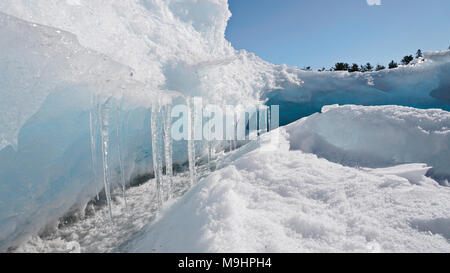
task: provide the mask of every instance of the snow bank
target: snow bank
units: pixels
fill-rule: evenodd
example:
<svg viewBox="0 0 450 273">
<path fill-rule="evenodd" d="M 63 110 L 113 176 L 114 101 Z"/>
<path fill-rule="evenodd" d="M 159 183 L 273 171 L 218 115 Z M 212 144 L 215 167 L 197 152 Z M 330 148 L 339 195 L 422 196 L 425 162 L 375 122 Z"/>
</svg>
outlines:
<svg viewBox="0 0 450 273">
<path fill-rule="evenodd" d="M 203 180 L 192 190 L 175 204 L 166 208 L 156 220 L 152 222 L 133 239 L 120 247 L 117 251 L 140 252 L 449 252 L 448 229 L 444 228 L 450 217 L 450 188 L 441 187 L 433 180 L 424 176 L 425 165 L 406 165 L 388 169 L 368 170 L 345 167 L 290 148 L 289 139 L 296 136 L 281 129 L 283 137 L 276 152 L 267 152 L 262 143 L 258 148 L 254 142 L 234 153 L 240 154 L 226 166 Z"/>
<path fill-rule="evenodd" d="M 434 168 L 429 172 L 441 181 L 450 178 L 450 113 L 443 110 L 434 109 L 426 110 L 397 106 L 379 106 L 367 107 L 349 105 L 345 106 L 334 106 L 324 107 L 321 114 L 316 114 L 289 125 L 287 129 L 290 134 L 291 148 L 318 155 L 334 162 L 354 167 L 383 167 L 407 163 L 426 163 Z"/>
<path fill-rule="evenodd" d="M 350 104 L 370 106 L 375 105 L 396 105 L 407 106 L 424 109 L 435 108 L 450 110 L 450 81 L 448 76 L 450 72 L 450 50 L 426 52 L 423 60 L 416 60 L 410 65 L 397 68 L 375 72 L 360 73 L 338 72 L 316 72 L 302 71 L 296 68 L 285 67 L 287 72 L 293 74 L 302 81 L 302 85 L 276 89 L 264 94 L 263 98 L 268 99 L 268 104 L 280 104 L 280 111 L 281 125 L 285 125 L 320 111 L 323 106 L 335 104 Z"/>
</svg>

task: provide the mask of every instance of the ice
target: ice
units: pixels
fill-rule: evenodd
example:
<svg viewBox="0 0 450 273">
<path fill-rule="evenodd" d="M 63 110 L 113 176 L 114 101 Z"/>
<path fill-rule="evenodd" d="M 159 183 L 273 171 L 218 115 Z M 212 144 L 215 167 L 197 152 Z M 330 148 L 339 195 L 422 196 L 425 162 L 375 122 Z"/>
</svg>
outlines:
<svg viewBox="0 0 450 273">
<path fill-rule="evenodd" d="M 108 101 L 101 107 L 101 129 L 102 151 L 103 173 L 104 189 L 109 210 L 110 221 L 113 221 L 111 198 L 111 183 L 109 175 L 109 166 L 108 157 L 110 144 L 109 135 L 109 124 L 110 106 L 108 105 Z"/>
<path fill-rule="evenodd" d="M 291 148 L 318 155 L 334 162 L 354 167 L 387 167 L 400 164 L 411 163 L 425 163 L 433 168 L 428 173 L 442 182 L 450 177 L 450 113 L 446 111 L 437 109 L 422 110 L 408 107 L 394 106 L 377 106 L 367 107 L 350 105 L 342 106 L 327 106 L 319 113 L 287 126 L 291 136 Z"/>
<path fill-rule="evenodd" d="M 76 253 L 80 252 L 85 253 L 105 253 L 112 252 L 119 245 L 141 230 L 158 212 L 158 208 L 156 200 L 156 184 L 154 179 L 140 186 L 127 189 L 128 207 L 125 207 L 121 199 L 121 195 L 117 195 L 114 202 L 113 212 L 116 216 L 114 219 L 114 226 L 110 224 L 108 208 L 104 206 L 89 205 L 86 217 L 78 220 L 70 224 L 66 224 L 56 230 L 47 236 L 34 236 L 19 247 L 12 250 L 13 253 L 27 253 L 31 252 L 48 253 Z M 173 186 L 174 190 L 173 197 L 177 198 L 188 190 L 190 184 L 185 174 L 179 174 L 173 177 Z"/>
<path fill-rule="evenodd" d="M 162 154 L 161 150 L 162 144 L 161 126 L 160 122 L 162 121 L 161 116 L 161 110 L 159 105 L 155 104 L 152 108 L 151 117 L 151 128 L 152 148 L 153 164 L 154 174 L 156 179 L 157 189 L 157 201 L 160 208 L 163 203 L 164 194 L 163 175 L 163 167 Z"/>
<path fill-rule="evenodd" d="M 171 199 L 172 195 L 172 185 L 174 172 L 173 171 L 173 151 L 172 138 L 171 131 L 172 127 L 171 105 L 167 105 L 164 120 L 164 144 L 165 156 L 166 176 L 166 180 L 167 178 L 166 185 L 167 199 Z"/>
<path fill-rule="evenodd" d="M 0 2 L 0 10 L 28 21 L 65 30 L 76 35 L 81 45 L 106 55 L 113 60 L 133 68 L 134 78 L 149 85 L 151 89 L 175 90 L 191 96 L 202 96 L 213 103 L 234 105 L 238 103 L 247 104 L 257 103 L 260 97 L 260 89 L 271 90 L 281 86 L 294 85 L 300 83 L 295 75 L 290 75 L 284 71 L 274 70 L 274 66 L 245 51 L 236 51 L 225 38 L 225 30 L 230 14 L 227 0 L 175 1 L 149 0 L 136 0 L 111 2 L 103 0 L 80 0 L 78 6 L 70 5 L 67 1 L 49 0 L 25 1 L 6 0 Z"/>
<path fill-rule="evenodd" d="M 113 2 L 98 0 L 62 1 L 7 1 L 1 1 L 0 58 L 0 81 L 2 102 L 0 109 L 0 179 L 2 183 L 0 210 L 0 251 L 23 241 L 26 237 L 57 225 L 57 220 L 67 212 L 81 208 L 104 187 L 100 161 L 95 168 L 92 163 L 92 141 L 90 135 L 90 104 L 92 93 L 97 95 L 97 103 L 101 105 L 112 97 L 112 117 L 116 115 L 115 105 L 123 103 L 123 114 L 128 117 L 122 126 L 123 140 L 118 140 L 114 131 L 115 123 L 111 120 L 109 166 L 112 187 L 121 180 L 121 159 L 127 183 L 139 175 L 147 175 L 153 167 L 150 122 L 147 112 L 156 98 L 166 94 L 163 104 L 168 104 L 175 97 L 184 100 L 182 93 L 187 97 L 201 96 L 210 103 L 227 104 L 260 104 L 260 90 L 271 90 L 280 86 L 300 84 L 296 77 L 274 69 L 274 66 L 245 51 L 235 51 L 223 36 L 229 13 L 226 1 L 206 0 L 194 3 L 165 1 L 139 1 Z M 194 167 L 196 145 L 191 141 L 189 158 L 185 143 L 173 143 L 173 162 L 183 163 L 190 159 Z M 101 161 L 101 139 L 96 141 L 94 160 Z M 123 154 L 118 155 L 118 141 L 126 148 Z M 199 6 L 206 12 L 197 13 Z"/>
<path fill-rule="evenodd" d="M 97 172 L 97 164 L 96 151 L 97 153 L 96 146 L 97 135 L 98 121 L 98 107 L 96 104 L 95 96 L 93 94 L 91 97 L 90 124 L 90 134 L 91 154 L 92 168 L 94 179 L 94 183 L 98 177 Z M 99 199 L 99 195 L 100 190 L 96 187 L 97 195 L 97 200 Z"/>
<path fill-rule="evenodd" d="M 116 127 L 117 147 L 117 153 L 119 162 L 120 174 L 121 182 L 123 197 L 125 204 L 126 207 L 127 205 L 126 192 L 126 187 L 125 172 L 123 164 L 122 154 L 121 141 L 121 132 L 120 134 L 122 124 L 121 115 L 121 110 L 119 105 L 117 108 L 117 112 L 118 116 L 116 121 Z"/>
<path fill-rule="evenodd" d="M 194 110 L 191 99 L 187 99 L 186 104 L 187 102 L 188 112 L 187 118 L 188 120 L 188 136 L 187 143 L 188 157 L 189 169 L 191 184 L 195 185 L 197 181 L 196 175 L 196 171 L 195 167 L 196 165 L 195 146 L 195 133 Z"/>
<path fill-rule="evenodd" d="M 57 226 L 59 218 L 70 211 L 81 209 L 103 188 L 102 153 L 100 111 L 96 108 L 109 100 L 112 104 L 112 116 L 115 116 L 115 106 L 122 100 L 124 110 L 130 118 L 126 124 L 125 141 L 128 153 L 122 156 L 128 182 L 136 176 L 148 171 L 152 164 L 145 148 L 151 149 L 149 128 L 143 109 L 150 107 L 152 98 L 160 96 L 164 105 L 180 93 L 147 89 L 144 84 L 132 79 L 132 69 L 111 60 L 105 56 L 80 46 L 75 36 L 64 31 L 28 22 L 0 13 L 0 43 L 1 53 L 0 94 L 2 98 L 0 110 L 0 134 L 2 138 L 0 150 L 0 251 L 21 242 L 28 236 Z M 114 184 L 120 180 L 119 157 L 115 148 L 118 142 L 115 132 L 115 121 L 110 121 L 108 161 L 110 180 Z M 183 161 L 181 154 L 176 159 Z"/>
<path fill-rule="evenodd" d="M 268 107 L 266 106 L 261 106 L 258 110 L 258 119 L 259 117 L 258 124 L 258 134 L 259 136 L 267 132 L 269 127 L 268 126 Z"/>
<path fill-rule="evenodd" d="M 162 109 L 168 105 L 184 104 L 187 98 L 203 97 L 205 104 L 242 105 L 280 104 L 281 124 L 286 124 L 321 110 L 322 106 L 335 103 L 380 104 L 398 104 L 424 108 L 439 108 L 449 110 L 448 79 L 450 51 L 425 53 L 425 61 L 393 70 L 362 74 L 358 73 L 304 72 L 297 68 L 271 64 L 244 50 L 236 51 L 225 38 L 224 33 L 230 14 L 226 0 L 173 1 L 151 0 L 110 1 L 102 0 L 62 1 L 58 0 L 1 0 L 0 5 L 0 98 L 0 252 L 16 246 L 31 236 L 53 230 L 62 216 L 84 208 L 104 187 L 107 193 L 119 186 L 123 193 L 124 182 L 129 183 L 137 177 L 148 176 L 156 170 L 164 189 L 169 185 L 173 163 L 183 164 L 189 161 L 190 179 L 195 186 L 200 178 L 195 169 L 197 161 L 208 155 L 211 162 L 214 157 L 214 149 L 222 149 L 220 142 L 207 143 L 195 140 L 170 142 L 166 123 L 159 121 L 154 124 L 159 133 L 157 144 L 152 143 L 152 106 L 158 104 Z M 434 160 L 424 153 L 407 159 L 382 159 L 383 163 L 427 163 L 432 169 L 433 177 L 445 176 L 445 155 L 440 154 Z M 429 143 L 410 143 L 429 147 L 435 140 L 446 148 L 447 134 L 442 130 L 442 139 L 432 132 Z M 107 130 L 100 109 L 107 101 L 110 107 Z M 276 110 L 269 111 L 268 128 L 277 127 Z M 231 151 L 246 143 L 235 139 L 228 144 Z M 159 175 L 165 161 L 167 180 Z M 415 128 L 406 130 L 405 136 L 415 135 Z M 234 159 L 243 154 L 238 150 L 233 153 Z M 193 120 L 189 129 L 193 135 Z M 120 208 L 112 205 L 111 212 Z"/>
<path fill-rule="evenodd" d="M 284 70 L 288 73 L 294 73 L 302 82 L 301 86 L 287 86 L 264 93 L 262 97 L 268 99 L 267 105 L 280 105 L 280 121 L 282 126 L 320 111 L 324 106 L 336 104 L 344 105 L 351 104 L 371 106 L 376 105 L 396 105 L 407 106 L 424 109 L 435 108 L 450 110 L 450 82 L 448 76 L 450 72 L 450 50 L 432 52 L 425 52 L 423 61 L 407 66 L 401 66 L 395 69 L 364 73 L 334 72 L 319 72 L 303 71 L 290 67 L 278 68 Z"/>
</svg>

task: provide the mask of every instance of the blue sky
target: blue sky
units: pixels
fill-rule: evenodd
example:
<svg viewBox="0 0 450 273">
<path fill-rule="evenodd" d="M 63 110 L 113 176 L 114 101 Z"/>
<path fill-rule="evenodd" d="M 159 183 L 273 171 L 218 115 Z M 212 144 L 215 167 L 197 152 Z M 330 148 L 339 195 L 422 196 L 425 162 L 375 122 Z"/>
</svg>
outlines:
<svg viewBox="0 0 450 273">
<path fill-rule="evenodd" d="M 324 66 L 328 68 L 338 61 L 362 63 L 370 62 L 374 65 L 378 63 L 386 65 L 392 59 L 398 61 L 407 54 L 413 54 L 420 48 L 424 50 L 433 50 L 446 49 L 450 46 L 450 0 L 229 0 L 230 9 L 233 14 L 228 26 L 226 36 L 235 48 L 248 50 L 268 61 L 278 64 L 286 64 L 299 67 L 312 66 L 315 70 Z"/>
</svg>

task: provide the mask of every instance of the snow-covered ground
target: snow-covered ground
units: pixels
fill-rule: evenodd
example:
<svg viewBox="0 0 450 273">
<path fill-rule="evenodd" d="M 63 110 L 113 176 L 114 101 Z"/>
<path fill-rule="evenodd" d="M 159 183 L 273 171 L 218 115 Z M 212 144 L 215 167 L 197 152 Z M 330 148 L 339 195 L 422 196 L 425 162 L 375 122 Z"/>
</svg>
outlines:
<svg viewBox="0 0 450 273">
<path fill-rule="evenodd" d="M 236 51 L 223 35 L 230 15 L 227 0 L 136 0 L 118 1 L 96 0 L 1 0 L 0 5 L 0 164 L 0 252 L 19 246 L 16 251 L 213 251 L 448 251 L 449 192 L 447 188 L 449 173 L 450 50 L 424 53 L 424 58 L 397 69 L 366 73 L 330 72 L 311 72 L 284 65 L 273 65 L 244 50 Z M 282 129 L 281 145 L 276 152 L 269 153 L 267 144 L 253 142 L 219 160 L 220 169 L 204 179 L 183 197 L 166 205 L 157 218 L 136 234 L 154 215 L 152 196 L 154 182 L 129 190 L 131 210 L 125 210 L 118 196 L 112 212 L 117 216 L 115 226 L 108 225 L 106 206 L 76 222 L 54 229 L 60 219 L 70 211 L 84 208 L 105 185 L 104 176 L 113 184 L 128 183 L 138 176 L 152 172 L 154 168 L 151 120 L 155 109 L 162 109 L 169 104 L 183 104 L 193 96 L 201 96 L 205 103 L 224 105 L 280 104 L 281 124 L 296 122 Z M 185 142 L 173 142 L 173 163 L 184 164 L 188 159 L 188 148 Z M 403 105 L 415 108 L 346 106 L 321 108 L 336 103 L 363 105 Z M 198 157 L 205 157 L 207 142 L 197 143 L 195 151 Z M 164 124 L 158 121 L 154 127 L 160 129 Z M 442 183 L 425 177 L 425 173 Z M 217 144 L 218 153 L 224 147 Z"/>
<path fill-rule="evenodd" d="M 450 188 L 441 186 L 435 181 L 424 176 L 429 168 L 424 164 L 402 165 L 384 169 L 368 169 L 345 167 L 303 152 L 290 149 L 290 140 L 296 136 L 288 133 L 282 127 L 280 144 L 276 151 L 265 149 L 268 141 L 260 140 L 259 145 L 251 144 L 234 153 L 239 154 L 224 167 L 206 178 L 176 203 L 168 207 L 132 240 L 120 247 L 118 251 L 141 252 L 450 252 Z"/>
</svg>

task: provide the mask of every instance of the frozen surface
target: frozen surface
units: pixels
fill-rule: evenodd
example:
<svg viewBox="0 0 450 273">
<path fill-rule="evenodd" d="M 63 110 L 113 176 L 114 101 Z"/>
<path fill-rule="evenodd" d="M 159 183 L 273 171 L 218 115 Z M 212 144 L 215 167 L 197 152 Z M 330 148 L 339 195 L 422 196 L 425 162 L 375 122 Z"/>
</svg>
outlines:
<svg viewBox="0 0 450 273">
<path fill-rule="evenodd" d="M 349 105 L 345 106 L 332 106 L 324 107 L 322 112 L 296 122 L 287 127 L 290 134 L 291 148 L 318 155 L 334 162 L 353 167 L 384 167 L 407 163 L 426 163 L 433 168 L 429 172 L 434 177 L 443 182 L 450 178 L 450 112 L 437 109 L 422 110 L 414 108 L 395 106 L 376 106 L 368 107 Z"/>
<path fill-rule="evenodd" d="M 282 138 L 277 150 L 266 152 L 265 141 L 250 144 L 229 156 L 230 162 L 203 180 L 175 204 L 166 207 L 160 215 L 131 240 L 120 247 L 117 251 L 140 252 L 424 252 L 450 252 L 450 244 L 447 225 L 450 218 L 450 188 L 440 186 L 433 180 L 424 176 L 427 167 L 422 164 L 403 165 L 386 169 L 358 169 L 343 166 L 291 148 L 289 139 L 295 136 L 281 129 Z"/>
<path fill-rule="evenodd" d="M 244 51 L 236 51 L 225 38 L 225 29 L 230 15 L 227 0 L 201 0 L 197 1 L 183 0 L 133 0 L 123 1 L 89 0 L 66 1 L 56 0 L 39 0 L 35 1 L 19 0 L 5 0 L 0 2 L 0 10 L 25 20 L 65 30 L 77 36 L 81 45 L 104 54 L 116 61 L 132 67 L 135 71 L 134 77 L 156 89 L 169 89 L 192 95 L 200 95 L 213 102 L 236 104 L 254 103 L 258 100 L 262 89 L 270 90 L 291 84 L 298 85 L 300 81 L 293 75 L 288 74 L 282 69 L 274 69 L 276 66 L 263 61 L 252 54 Z"/>
<path fill-rule="evenodd" d="M 363 73 L 335 72 L 318 72 L 302 71 L 295 68 L 286 67 L 286 72 L 295 74 L 303 82 L 300 87 L 293 86 L 272 91 L 262 96 L 268 99 L 268 104 L 280 104 L 280 111 L 281 125 L 285 125 L 320 111 L 322 107 L 334 104 L 350 104 L 371 106 L 372 105 L 400 105 L 424 109 L 435 108 L 450 110 L 450 81 L 448 76 L 450 72 L 450 50 L 424 53 L 424 59 L 415 60 L 411 65 L 398 67 L 394 69 Z"/>
<path fill-rule="evenodd" d="M 121 107 L 128 119 L 124 131 L 127 152 L 127 180 L 150 165 L 146 156 L 152 145 L 146 146 L 149 133 L 147 110 L 153 99 L 158 97 L 161 102 L 170 100 L 177 93 L 147 89 L 145 84 L 132 79 L 132 69 L 112 61 L 106 56 L 80 46 L 75 36 L 63 31 L 31 23 L 0 13 L 0 46 L 2 50 L 0 54 L 0 96 L 2 97 L 0 111 L 0 251 L 11 245 L 21 241 L 28 234 L 38 232 L 46 227 L 55 225 L 58 218 L 75 206 L 84 206 L 101 188 L 100 179 L 94 178 L 91 161 L 89 117 L 92 109 L 92 97 L 96 97 L 96 103 L 103 105 L 108 101 L 112 107 Z M 113 170 L 117 165 L 117 154 L 112 152 L 110 160 Z M 115 147 L 118 141 L 117 137 L 113 137 L 110 142 Z M 113 181 L 118 177 L 116 172 L 112 172 Z M 118 113 L 113 113 L 111 117 L 116 118 Z"/>
<path fill-rule="evenodd" d="M 110 60 L 105 56 L 86 49 L 80 46 L 75 36 L 63 31 L 23 21 L 0 12 L 0 21 L 2 26 L 0 30 L 1 66 L 0 82 L 1 86 L 0 93 L 2 98 L 0 112 L 0 150 L 9 144 L 17 148 L 17 139 L 20 130 L 24 125 L 39 109 L 46 100 L 49 94 L 58 89 L 75 89 L 80 92 L 94 91 L 121 94 L 120 85 L 126 86 L 130 78 L 131 69 Z M 80 105 L 85 109 L 90 108 L 89 99 Z M 61 103 L 71 103 L 63 101 Z"/>
<path fill-rule="evenodd" d="M 157 104 L 183 104 L 187 96 L 202 96 L 205 103 L 252 105 L 266 103 L 281 104 L 282 125 L 320 111 L 323 105 L 351 103 L 366 105 L 395 104 L 412 106 L 418 108 L 439 108 L 449 110 L 449 79 L 450 51 L 425 53 L 425 61 L 416 61 L 413 65 L 392 70 L 364 74 L 356 73 L 306 72 L 295 68 L 267 63 L 251 53 L 235 50 L 223 37 L 229 15 L 227 0 L 140 0 L 118 1 L 96 0 L 1 0 L 0 5 L 0 180 L 0 252 L 19 244 L 29 237 L 54 228 L 65 213 L 84 208 L 87 202 L 103 188 L 100 165 L 96 160 L 102 158 L 100 132 L 108 136 L 108 154 L 109 180 L 114 187 L 119 185 L 123 178 L 128 182 L 140 175 L 148 175 L 153 168 L 151 134 L 151 106 Z M 368 167 L 386 167 L 401 163 L 428 163 L 438 177 L 447 175 L 444 161 L 449 159 L 431 143 L 441 143 L 441 151 L 448 151 L 448 113 L 436 111 L 444 119 L 430 130 L 426 113 L 422 129 L 431 131 L 429 138 L 422 138 L 418 128 L 409 128 L 406 118 L 401 136 L 413 138 L 409 144 L 430 147 L 430 153 L 421 148 L 414 153 L 400 145 L 387 154 L 394 154 L 395 159 L 382 157 L 380 161 L 376 150 L 374 164 L 361 164 Z M 173 163 L 185 163 L 188 159 L 186 143 L 173 143 Z M 98 117 L 108 116 L 106 133 L 99 127 Z M 337 160 L 323 152 L 322 156 L 349 166 L 354 158 L 352 152 L 349 161 Z M 223 162 L 224 166 L 243 155 L 237 153 Z M 337 154 L 347 156 L 348 152 L 338 146 Z M 417 178 L 422 171 L 405 171 Z M 426 222 L 419 226 L 435 226 Z M 246 146 L 256 148 L 257 142 Z M 388 141 L 388 147 L 393 147 L 394 142 Z M 91 154 L 93 145 L 98 148 Z M 432 160 L 431 154 L 438 156 Z"/>
</svg>

